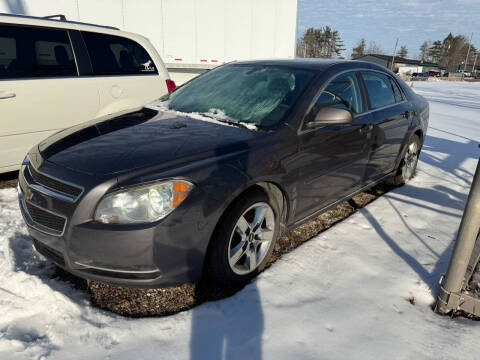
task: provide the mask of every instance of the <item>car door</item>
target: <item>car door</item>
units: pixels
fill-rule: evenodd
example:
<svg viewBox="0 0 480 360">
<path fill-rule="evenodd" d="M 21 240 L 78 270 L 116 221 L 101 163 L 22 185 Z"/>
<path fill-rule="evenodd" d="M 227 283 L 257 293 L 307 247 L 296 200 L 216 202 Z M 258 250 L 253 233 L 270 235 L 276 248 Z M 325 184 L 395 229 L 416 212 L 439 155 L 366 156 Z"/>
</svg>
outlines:
<svg viewBox="0 0 480 360">
<path fill-rule="evenodd" d="M 99 116 L 105 115 L 141 106 L 158 98 L 167 92 L 164 74 L 159 64 L 155 63 L 152 56 L 138 43 L 125 37 L 85 31 L 81 31 L 82 35 L 89 54 L 93 70 L 93 80 L 97 84 L 100 95 L 100 105 Z"/>
<path fill-rule="evenodd" d="M 0 130 L 0 172 L 13 170 L 18 166 L 29 149 L 49 135 L 59 130 L 93 118 L 98 108 L 99 102 L 98 92 L 95 85 L 79 80 L 75 58 L 73 53 L 68 30 L 8 24 L 0 24 L 0 111 L 2 119 Z"/>
<path fill-rule="evenodd" d="M 406 101 L 404 96 L 396 82 L 392 77 L 384 73 L 371 71 L 362 71 L 361 75 L 365 85 L 369 106 L 374 118 L 374 125 L 372 135 L 372 146 L 370 158 L 367 168 L 366 177 L 367 181 L 375 181 L 380 179 L 393 170 L 406 133 L 410 122 L 410 104 Z"/>
<path fill-rule="evenodd" d="M 299 134 L 299 150 L 297 163 L 299 176 L 297 188 L 296 215 L 296 221 L 300 221 L 306 217 L 358 189 L 362 186 L 370 148 L 370 129 L 372 121 L 371 113 L 364 113 L 365 106 L 362 97 L 359 79 L 355 72 L 348 72 L 340 75 L 331 81 L 318 97 L 304 121 L 303 127 Z M 320 109 L 328 106 L 344 108 L 352 112 L 355 117 L 353 124 L 323 126 L 313 129 L 306 129 L 305 124 L 309 119 L 314 119 Z"/>
</svg>

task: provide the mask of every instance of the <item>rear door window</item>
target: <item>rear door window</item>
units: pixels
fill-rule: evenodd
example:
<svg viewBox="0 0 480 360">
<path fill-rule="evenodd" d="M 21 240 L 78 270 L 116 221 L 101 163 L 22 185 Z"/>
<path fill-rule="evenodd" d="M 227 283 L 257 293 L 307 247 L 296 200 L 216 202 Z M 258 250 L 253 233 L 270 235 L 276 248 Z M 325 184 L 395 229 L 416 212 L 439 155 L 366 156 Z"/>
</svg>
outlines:
<svg viewBox="0 0 480 360">
<path fill-rule="evenodd" d="M 0 25 L 0 78 L 7 79 L 24 78 L 47 77 L 77 76 L 77 71 L 72 49 L 67 31 L 63 30 L 32 27 L 28 27 L 5 25 Z"/>
<path fill-rule="evenodd" d="M 390 77 L 390 81 L 394 92 L 394 97 L 396 102 L 400 102 L 404 100 L 404 98 L 403 94 L 399 88 L 398 83 L 397 85 L 396 81 L 391 78 Z"/>
<path fill-rule="evenodd" d="M 370 103 L 371 109 L 376 109 L 393 104 L 396 102 L 389 76 L 380 73 L 374 72 L 361 72 L 367 91 Z"/>
<path fill-rule="evenodd" d="M 146 50 L 140 45 L 134 41 L 123 37 L 89 32 L 82 32 L 83 37 L 89 53 L 92 64 L 94 75 L 138 75 L 159 74 L 156 66 Z"/>
</svg>

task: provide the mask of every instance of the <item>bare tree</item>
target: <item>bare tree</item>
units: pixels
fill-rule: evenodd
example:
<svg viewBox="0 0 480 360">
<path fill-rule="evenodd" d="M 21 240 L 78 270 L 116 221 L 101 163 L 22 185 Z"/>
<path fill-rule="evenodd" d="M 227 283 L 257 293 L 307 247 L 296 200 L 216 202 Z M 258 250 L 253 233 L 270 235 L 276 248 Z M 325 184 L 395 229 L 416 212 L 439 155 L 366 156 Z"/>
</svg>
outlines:
<svg viewBox="0 0 480 360">
<path fill-rule="evenodd" d="M 399 52 L 398 50 L 398 56 L 404 58 L 406 58 L 408 54 L 408 50 L 406 46 L 407 45 L 402 45 L 400 48 Z"/>
<path fill-rule="evenodd" d="M 424 41 L 422 45 L 420 47 L 420 53 L 419 58 L 422 62 L 429 61 L 430 61 L 429 56 L 429 49 L 432 45 L 431 46 L 431 41 Z"/>
<path fill-rule="evenodd" d="M 374 41 L 370 41 L 368 47 L 366 51 L 367 54 L 384 54 L 384 52 L 382 48 Z"/>
</svg>

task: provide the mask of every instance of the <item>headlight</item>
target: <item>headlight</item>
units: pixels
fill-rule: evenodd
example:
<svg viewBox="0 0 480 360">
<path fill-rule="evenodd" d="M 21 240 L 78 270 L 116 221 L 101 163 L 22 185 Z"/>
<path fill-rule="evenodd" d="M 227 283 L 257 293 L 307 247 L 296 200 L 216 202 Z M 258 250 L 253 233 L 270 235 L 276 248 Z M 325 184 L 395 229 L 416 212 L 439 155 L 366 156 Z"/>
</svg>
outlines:
<svg viewBox="0 0 480 360">
<path fill-rule="evenodd" d="M 172 180 L 153 183 L 146 185 L 133 187 L 129 189 L 122 190 L 105 195 L 98 205 L 95 214 L 95 220 L 104 223 L 130 224 L 131 223 L 148 223 L 160 220 L 165 217 L 175 209 L 188 195 L 193 188 L 193 184 L 187 181 L 179 180 Z"/>
</svg>

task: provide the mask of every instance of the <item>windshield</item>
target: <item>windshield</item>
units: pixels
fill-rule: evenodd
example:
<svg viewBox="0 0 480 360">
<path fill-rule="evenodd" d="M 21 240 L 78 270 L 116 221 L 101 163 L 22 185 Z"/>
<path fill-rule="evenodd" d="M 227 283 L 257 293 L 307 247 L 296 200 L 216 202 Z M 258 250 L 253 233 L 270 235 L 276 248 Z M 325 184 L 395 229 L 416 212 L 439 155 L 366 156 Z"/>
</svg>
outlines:
<svg viewBox="0 0 480 360">
<path fill-rule="evenodd" d="M 261 127 L 270 127 L 281 121 L 288 113 L 314 76 L 312 71 L 282 67 L 278 67 L 262 65 L 251 65 L 231 64 L 211 71 L 191 81 L 172 93 L 161 98 L 165 106 L 172 110 L 188 113 L 198 113 L 207 115 L 222 121 L 251 124 Z"/>
</svg>

